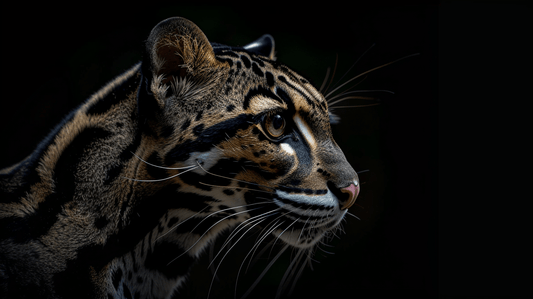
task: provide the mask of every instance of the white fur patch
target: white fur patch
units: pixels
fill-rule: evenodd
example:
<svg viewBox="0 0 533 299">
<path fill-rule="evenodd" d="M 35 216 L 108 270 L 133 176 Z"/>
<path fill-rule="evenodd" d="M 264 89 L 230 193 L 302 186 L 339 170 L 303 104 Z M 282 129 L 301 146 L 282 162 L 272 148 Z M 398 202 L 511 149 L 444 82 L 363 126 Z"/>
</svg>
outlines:
<svg viewBox="0 0 533 299">
<path fill-rule="evenodd" d="M 208 170 L 219 161 L 221 154 L 221 150 L 215 147 L 209 151 L 205 152 L 194 152 L 190 154 L 190 157 L 185 163 L 186 166 L 192 166 L 199 165 L 196 163 L 201 162 L 203 168 Z M 204 170 L 199 167 L 193 171 L 200 174 L 205 174 Z"/>
<path fill-rule="evenodd" d="M 285 143 L 281 143 L 280 146 L 284 151 L 290 155 L 295 155 L 295 151 L 294 150 L 289 144 Z"/>
<path fill-rule="evenodd" d="M 338 201 L 335 195 L 328 189 L 328 193 L 321 195 L 317 195 L 295 194 L 291 194 L 280 190 L 276 190 L 276 194 L 280 197 L 298 203 L 308 204 L 312 205 L 321 206 L 328 208 L 333 208 L 338 207 Z"/>
<path fill-rule="evenodd" d="M 311 148 L 311 149 L 315 149 L 317 145 L 314 137 L 309 127 L 301 118 L 297 113 L 294 117 L 294 121 L 296 125 Z"/>
</svg>

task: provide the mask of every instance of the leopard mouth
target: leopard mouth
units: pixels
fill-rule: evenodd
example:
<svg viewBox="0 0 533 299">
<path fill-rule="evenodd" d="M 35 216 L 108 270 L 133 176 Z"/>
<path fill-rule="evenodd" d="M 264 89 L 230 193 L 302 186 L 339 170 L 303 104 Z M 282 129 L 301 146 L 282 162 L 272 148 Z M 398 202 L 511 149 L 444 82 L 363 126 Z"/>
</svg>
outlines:
<svg viewBox="0 0 533 299">
<path fill-rule="evenodd" d="M 347 211 L 340 209 L 337 197 L 329 190 L 316 193 L 311 195 L 303 193 L 290 193 L 283 191 L 277 190 L 276 195 L 273 199 L 274 203 L 278 206 L 281 212 L 284 225 L 272 232 L 274 236 L 295 247 L 303 248 L 313 246 L 325 236 L 330 231 L 337 227 Z"/>
</svg>

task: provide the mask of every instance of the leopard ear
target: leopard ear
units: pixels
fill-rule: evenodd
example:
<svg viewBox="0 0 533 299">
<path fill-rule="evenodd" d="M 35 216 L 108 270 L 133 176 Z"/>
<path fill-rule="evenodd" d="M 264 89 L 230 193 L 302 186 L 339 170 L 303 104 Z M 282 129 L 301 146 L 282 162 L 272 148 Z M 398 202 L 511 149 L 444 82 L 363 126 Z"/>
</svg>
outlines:
<svg viewBox="0 0 533 299">
<path fill-rule="evenodd" d="M 153 28 L 145 45 L 145 55 L 142 70 L 147 92 L 155 96 L 160 105 L 164 105 L 165 99 L 169 90 L 178 98 L 189 92 L 191 88 L 200 88 L 205 92 L 217 82 L 214 78 L 227 64 L 221 62 L 216 59 L 212 46 L 202 31 L 192 22 L 183 18 L 175 17 L 164 20 Z"/>
<path fill-rule="evenodd" d="M 276 60 L 275 55 L 275 44 L 274 39 L 271 35 L 267 34 L 265 34 L 258 39 L 243 47 L 245 49 L 256 54 L 261 55 L 267 57 L 272 60 Z"/>
</svg>

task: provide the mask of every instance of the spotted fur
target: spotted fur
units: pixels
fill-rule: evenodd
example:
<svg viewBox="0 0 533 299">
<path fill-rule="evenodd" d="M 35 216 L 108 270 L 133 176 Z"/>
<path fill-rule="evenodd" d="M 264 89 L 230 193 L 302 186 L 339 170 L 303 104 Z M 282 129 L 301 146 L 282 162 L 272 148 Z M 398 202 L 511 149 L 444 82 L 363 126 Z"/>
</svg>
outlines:
<svg viewBox="0 0 533 299">
<path fill-rule="evenodd" d="M 273 38 L 267 35 L 246 47 L 231 47 L 210 42 L 195 24 L 182 18 L 172 18 L 161 22 L 152 31 L 146 43 L 144 59 L 108 84 L 65 118 L 28 158 L 0 173 L 0 293 L 2 298 L 165 298 L 179 295 L 179 287 L 202 252 L 220 233 L 233 227 L 235 233 L 245 233 L 255 225 L 287 246 L 309 251 L 339 224 L 359 192 L 358 178 L 332 137 L 327 101 L 307 80 L 275 60 Z"/>
</svg>

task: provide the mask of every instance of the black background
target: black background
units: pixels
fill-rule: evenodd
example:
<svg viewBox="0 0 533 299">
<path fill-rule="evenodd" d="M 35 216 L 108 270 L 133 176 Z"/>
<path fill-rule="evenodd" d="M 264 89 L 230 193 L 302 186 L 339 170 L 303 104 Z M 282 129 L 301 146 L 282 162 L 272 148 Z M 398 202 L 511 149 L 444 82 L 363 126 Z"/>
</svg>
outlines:
<svg viewBox="0 0 533 299">
<path fill-rule="evenodd" d="M 317 250 L 313 270 L 307 269 L 296 285 L 292 298 L 427 298 L 461 296 L 531 296 L 531 49 L 531 6 L 519 1 L 373 2 L 369 4 L 332 2 L 292 5 L 276 2 L 252 3 L 219 2 L 215 5 L 192 5 L 173 1 L 102 8 L 93 2 L 57 6 L 16 4 L 2 13 L 2 83 L 0 168 L 23 159 L 64 116 L 107 82 L 140 60 L 142 43 L 154 25 L 167 17 L 182 16 L 195 22 L 210 40 L 233 45 L 243 45 L 266 33 L 274 35 L 278 59 L 320 86 L 328 67 L 333 68 L 338 54 L 338 66 L 335 83 L 366 50 L 374 44 L 342 81 L 371 68 L 414 53 L 421 53 L 370 74 L 356 89 L 383 89 L 395 93 L 376 92 L 369 94 L 380 99 L 380 105 L 366 108 L 337 109 L 342 122 L 333 128 L 335 138 L 356 170 L 361 171 L 362 191 L 356 205 L 349 210 L 362 220 L 349 217 L 343 225 L 345 234 L 329 242 L 333 247 L 322 247 L 334 255 Z M 256 236 L 233 250 L 223 263 L 210 298 L 232 298 L 236 271 Z M 206 254 L 182 292 L 188 298 L 205 298 L 212 275 L 206 268 L 209 259 Z M 272 298 L 290 258 L 287 254 L 269 272 L 249 298 Z M 243 293 L 262 271 L 259 263 L 239 281 L 239 295 Z M 367 102 L 350 100 L 348 104 L 363 104 Z"/>
</svg>

